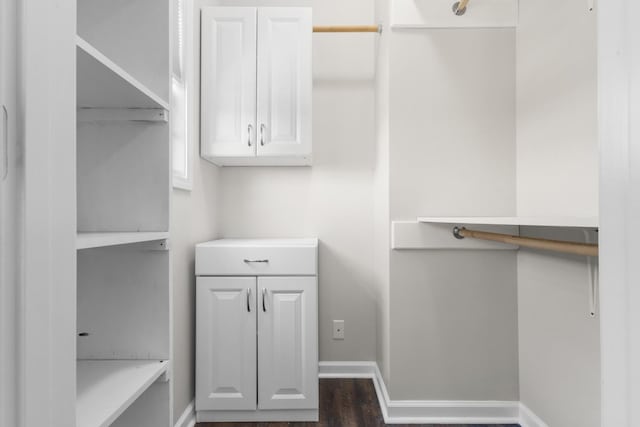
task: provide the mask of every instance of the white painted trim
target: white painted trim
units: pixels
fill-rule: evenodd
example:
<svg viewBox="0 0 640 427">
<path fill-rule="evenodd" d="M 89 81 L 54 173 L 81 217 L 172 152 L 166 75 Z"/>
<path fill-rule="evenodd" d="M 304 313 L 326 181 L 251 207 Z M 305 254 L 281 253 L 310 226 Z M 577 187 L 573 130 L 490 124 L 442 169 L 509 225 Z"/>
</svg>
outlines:
<svg viewBox="0 0 640 427">
<path fill-rule="evenodd" d="M 380 371 L 376 362 L 362 361 L 364 362 L 320 362 L 319 373 L 319 378 L 372 378 L 385 423 L 392 424 L 443 424 L 471 424 L 475 423 L 492 424 L 500 424 L 519 423 L 521 419 L 520 414 L 520 402 L 516 401 L 423 401 L 417 400 L 395 401 L 391 400 Z M 537 426 L 533 425 L 529 427 L 547 427 L 544 425 Z"/>
<path fill-rule="evenodd" d="M 219 410 L 197 411 L 195 420 L 199 423 L 217 423 L 221 422 L 242 423 L 284 422 L 319 422 L 319 409 L 302 409 L 264 410 L 259 409 L 255 410 Z"/>
<path fill-rule="evenodd" d="M 473 239 L 456 239 L 453 235 L 453 226 L 458 225 L 467 225 L 463 223 L 433 223 L 414 221 L 392 221 L 391 234 L 392 249 L 397 250 L 409 249 L 430 250 L 488 250 L 511 251 L 517 250 L 519 246 Z M 472 225 L 474 230 L 515 235 L 519 235 L 519 227 L 515 225 L 480 225 Z"/>
<path fill-rule="evenodd" d="M 196 419 L 195 406 L 194 401 L 191 401 L 173 427 L 194 427 L 196 423 Z"/>
<path fill-rule="evenodd" d="M 195 158 L 194 151 L 199 141 L 195 138 L 199 133 L 198 125 L 195 117 L 199 117 L 198 104 L 199 98 L 196 94 L 195 75 L 196 63 L 199 59 L 194 56 L 195 47 L 194 46 L 194 4 L 193 0 L 187 0 L 182 3 L 184 8 L 183 12 L 184 49 L 185 49 L 183 69 L 184 99 L 184 106 L 186 133 L 184 151 L 185 149 L 186 171 L 182 172 L 175 169 L 173 162 L 174 135 L 172 129 L 171 133 L 172 155 L 172 185 L 174 189 L 189 191 L 193 190 Z M 171 102 L 173 107 L 175 101 L 173 98 L 174 86 L 173 88 L 175 78 L 172 72 L 172 98 Z M 172 43 L 174 38 L 172 34 Z"/>
<path fill-rule="evenodd" d="M 375 378 L 377 366 L 376 362 L 363 361 L 357 362 L 348 361 L 342 362 L 324 362 L 322 360 L 319 364 L 319 378 Z"/>
<path fill-rule="evenodd" d="M 337 362 L 320 361 L 319 366 L 319 378 L 368 378 L 372 379 L 380 407 L 385 423 L 392 424 L 519 424 L 523 427 L 550 427 L 537 416 L 523 403 L 516 401 L 451 401 L 391 400 L 377 363 L 372 361 L 351 361 Z M 187 408 L 174 427 L 193 427 L 195 423 L 194 403 L 192 402 Z"/>
<path fill-rule="evenodd" d="M 637 189 L 640 178 L 640 156 L 636 144 L 640 138 L 640 28 L 636 23 L 640 6 L 637 0 L 610 0 L 599 4 L 597 15 L 598 37 L 598 91 L 600 170 L 600 256 L 599 261 L 601 286 L 599 295 L 600 311 L 601 387 L 601 426 L 606 427 L 626 427 L 639 424 L 640 415 L 640 317 L 637 309 L 640 299 L 637 285 L 640 280 L 638 229 L 640 222 L 640 198 Z"/>
<path fill-rule="evenodd" d="M 529 409 L 525 404 L 521 402 L 520 405 L 520 422 L 521 427 L 550 427 L 546 423 Z"/>
</svg>

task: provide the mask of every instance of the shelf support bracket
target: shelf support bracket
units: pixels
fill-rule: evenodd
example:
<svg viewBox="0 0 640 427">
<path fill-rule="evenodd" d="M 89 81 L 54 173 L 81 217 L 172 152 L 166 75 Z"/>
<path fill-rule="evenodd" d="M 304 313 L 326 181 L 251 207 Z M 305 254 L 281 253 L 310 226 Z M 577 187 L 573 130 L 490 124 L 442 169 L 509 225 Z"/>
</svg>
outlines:
<svg viewBox="0 0 640 427">
<path fill-rule="evenodd" d="M 587 259 L 588 281 L 589 289 L 589 316 L 593 318 L 596 317 L 597 307 L 597 303 L 599 288 L 599 276 L 598 261 L 596 257 L 588 256 Z M 591 244 L 595 242 L 595 235 L 598 231 L 594 231 L 592 235 L 588 230 L 583 230 L 586 243 Z"/>
</svg>

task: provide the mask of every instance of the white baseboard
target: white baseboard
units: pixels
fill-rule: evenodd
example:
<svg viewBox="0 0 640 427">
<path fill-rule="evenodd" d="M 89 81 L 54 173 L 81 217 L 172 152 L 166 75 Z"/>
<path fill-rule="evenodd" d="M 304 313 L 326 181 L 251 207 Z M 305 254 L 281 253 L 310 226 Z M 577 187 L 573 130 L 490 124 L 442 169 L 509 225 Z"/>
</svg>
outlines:
<svg viewBox="0 0 640 427">
<path fill-rule="evenodd" d="M 196 423 L 195 405 L 193 400 L 187 407 L 178 420 L 175 425 L 175 427 L 194 427 Z"/>
<path fill-rule="evenodd" d="M 343 362 L 319 362 L 319 378 L 375 378 L 377 366 L 376 362 L 360 361 L 353 362 L 349 361 Z"/>
<path fill-rule="evenodd" d="M 521 427 L 550 427 L 546 423 L 529 409 L 524 403 L 520 403 L 520 423 Z"/>
<path fill-rule="evenodd" d="M 372 379 L 385 423 L 390 424 L 519 424 L 523 427 L 549 427 L 546 423 L 532 412 L 526 405 L 517 401 L 453 401 L 391 400 L 377 363 L 369 361 L 350 362 L 319 362 L 319 378 L 368 378 Z M 194 427 L 196 422 L 194 402 L 190 402 L 174 427 Z"/>
<path fill-rule="evenodd" d="M 376 362 L 320 362 L 320 378 L 372 378 L 385 423 L 394 424 L 507 424 L 520 422 L 520 402 L 516 401 L 421 401 L 417 400 L 403 401 L 394 401 L 390 399 L 386 386 Z"/>
</svg>

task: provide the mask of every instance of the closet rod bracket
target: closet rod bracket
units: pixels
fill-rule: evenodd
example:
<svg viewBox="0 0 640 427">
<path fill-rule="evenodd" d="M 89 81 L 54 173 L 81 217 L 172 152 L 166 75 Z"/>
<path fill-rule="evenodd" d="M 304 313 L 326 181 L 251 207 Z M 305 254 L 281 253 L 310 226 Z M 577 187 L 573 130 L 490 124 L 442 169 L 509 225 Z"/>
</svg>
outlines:
<svg viewBox="0 0 640 427">
<path fill-rule="evenodd" d="M 452 11 L 453 11 L 455 15 L 460 16 L 464 15 L 466 13 L 467 7 L 469 0 L 459 0 L 452 5 Z"/>
<path fill-rule="evenodd" d="M 453 235 L 456 239 L 460 239 L 461 240 L 465 238 L 460 232 L 466 229 L 464 227 L 460 227 L 456 226 L 453 229 Z"/>
</svg>

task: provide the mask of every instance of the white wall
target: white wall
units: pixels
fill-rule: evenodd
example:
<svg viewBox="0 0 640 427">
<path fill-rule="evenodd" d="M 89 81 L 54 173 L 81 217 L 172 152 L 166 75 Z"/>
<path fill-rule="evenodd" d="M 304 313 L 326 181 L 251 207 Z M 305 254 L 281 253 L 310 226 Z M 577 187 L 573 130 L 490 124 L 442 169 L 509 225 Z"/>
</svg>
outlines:
<svg viewBox="0 0 640 427">
<path fill-rule="evenodd" d="M 595 427 L 600 425 L 600 379 L 599 320 L 589 316 L 589 275 L 585 257 L 560 255 L 521 249 L 518 255 L 518 300 L 520 397 L 523 403 L 550 426 L 583 427 Z M 584 239 L 581 230 L 563 231 L 528 228 L 520 231 L 524 234 L 536 237 L 579 241 Z"/>
<path fill-rule="evenodd" d="M 171 208 L 171 240 L 173 291 L 173 364 L 174 422 L 179 418 L 194 398 L 195 380 L 195 244 L 219 237 L 219 169 L 213 165 L 199 157 L 199 120 L 191 120 L 191 133 L 194 137 L 193 190 L 189 191 L 174 189 L 172 193 Z M 194 64 L 195 76 L 194 80 L 195 86 L 191 107 L 195 117 L 199 117 L 199 64 Z M 194 52 L 199 52 L 199 25 L 194 25 Z M 194 22 L 199 23 L 199 11 L 194 7 Z"/>
<path fill-rule="evenodd" d="M 174 416 L 176 421 L 194 397 L 195 381 L 195 274 L 194 266 L 195 244 L 213 239 L 218 237 L 217 212 L 218 199 L 216 190 L 219 173 L 215 167 L 196 156 L 194 164 L 194 183 L 192 192 L 175 189 L 172 194 L 171 231 L 172 270 L 173 284 L 173 358 Z"/>
<path fill-rule="evenodd" d="M 451 30 L 394 31 L 391 35 L 390 74 L 390 220 L 414 220 L 419 216 L 511 215 L 515 213 L 515 34 L 513 30 Z M 401 251 L 391 253 L 390 312 L 390 377 L 387 385 L 392 399 L 461 400 L 518 400 L 517 312 L 515 256 L 512 252 L 475 251 L 471 252 Z"/>
<path fill-rule="evenodd" d="M 518 214 L 524 216 L 545 215 L 598 216 L 598 183 L 596 13 L 587 11 L 586 2 L 579 0 L 520 0 L 520 23 L 517 30 L 517 147 Z M 521 250 L 518 255 L 518 292 L 520 367 L 520 391 L 522 402 L 551 426 L 591 427 L 600 426 L 600 367 L 598 318 L 589 318 L 588 292 L 589 282 L 585 257 L 566 257 Z M 583 232 L 522 228 L 521 233 L 533 236 L 584 241 Z"/>
<path fill-rule="evenodd" d="M 596 12 L 588 12 L 585 0 L 521 0 L 517 33 L 517 180 L 518 214 L 524 216 L 553 215 L 598 216 L 598 155 L 597 132 L 597 79 Z"/>
</svg>

